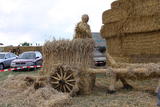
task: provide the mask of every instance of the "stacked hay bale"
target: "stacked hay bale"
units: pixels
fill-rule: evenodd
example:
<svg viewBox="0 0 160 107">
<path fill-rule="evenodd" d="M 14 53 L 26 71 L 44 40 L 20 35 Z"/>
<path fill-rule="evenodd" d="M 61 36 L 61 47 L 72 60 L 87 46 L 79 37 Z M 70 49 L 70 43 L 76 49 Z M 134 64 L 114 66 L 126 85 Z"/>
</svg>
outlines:
<svg viewBox="0 0 160 107">
<path fill-rule="evenodd" d="M 103 14 L 103 18 L 102 19 L 104 24 L 101 29 L 101 35 L 107 40 L 108 50 L 108 51 L 115 60 L 119 62 L 139 63 L 140 62 L 156 62 L 160 61 L 160 31 L 160 1 L 158 0 L 117 0 L 111 4 L 111 8 L 110 10 L 106 10 Z"/>
<path fill-rule="evenodd" d="M 71 92 L 72 95 L 78 92 L 81 94 L 90 94 L 94 86 L 95 78 L 95 74 L 90 74 L 87 70 L 92 64 L 94 45 L 94 41 L 91 39 L 75 39 L 73 40 L 55 40 L 46 42 L 44 46 L 43 45 L 44 64 L 43 63 L 44 67 L 43 73 L 51 75 L 50 76 L 50 84 L 56 89 L 63 92 Z"/>
</svg>

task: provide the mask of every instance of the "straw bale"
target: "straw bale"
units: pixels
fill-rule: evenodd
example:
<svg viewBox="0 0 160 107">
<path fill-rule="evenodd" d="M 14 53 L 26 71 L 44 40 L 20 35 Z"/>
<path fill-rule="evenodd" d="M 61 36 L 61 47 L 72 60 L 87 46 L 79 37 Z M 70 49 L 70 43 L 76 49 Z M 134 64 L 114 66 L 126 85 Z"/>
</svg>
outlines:
<svg viewBox="0 0 160 107">
<path fill-rule="evenodd" d="M 43 62 L 44 67 L 44 71 L 45 71 L 49 73 L 56 64 L 64 64 L 76 66 L 80 67 L 82 69 L 88 68 L 92 63 L 92 59 L 93 55 L 92 55 L 94 48 L 95 44 L 93 39 L 75 39 L 73 40 L 55 40 L 46 42 L 43 47 L 44 63 Z"/>
<path fill-rule="evenodd" d="M 159 51 L 160 47 L 160 40 L 159 35 L 160 37 L 160 32 L 158 31 L 156 32 L 139 33 L 133 34 L 129 34 L 126 36 L 108 38 L 107 40 L 108 52 L 114 57 L 116 61 L 120 62 L 137 63 L 141 62 L 142 63 L 155 62 L 155 63 L 160 61 L 160 54 L 159 56 L 160 50 Z"/>
<path fill-rule="evenodd" d="M 157 3 L 159 3 L 159 0 L 117 0 L 111 3 L 111 8 L 114 9 L 124 9 L 135 8 L 139 6 L 150 5 Z M 129 8 L 126 8 L 127 7 Z"/>
<path fill-rule="evenodd" d="M 119 21 L 123 20 L 127 20 L 127 18 L 134 17 L 143 17 L 156 15 L 160 14 L 160 2 L 158 1 L 153 2 L 151 1 L 146 1 L 140 5 L 137 5 L 133 7 L 133 5 L 132 8 L 133 8 L 132 11 L 127 9 L 117 8 L 113 8 L 109 10 L 104 11 L 102 16 L 102 20 L 103 24 L 106 24 Z M 114 6 L 116 3 L 118 6 L 119 2 L 122 3 L 120 2 L 122 1 L 117 1 L 113 2 Z"/>
<path fill-rule="evenodd" d="M 128 33 L 135 33 L 148 32 L 160 30 L 160 22 L 158 18 L 160 17 L 160 16 L 149 16 L 151 17 L 147 16 L 149 17 L 134 17 L 122 20 L 120 22 L 108 24 L 103 25 L 102 30 L 101 28 L 101 33 L 103 37 L 107 39 L 108 38 L 115 36 L 121 36 Z"/>
<path fill-rule="evenodd" d="M 147 2 L 152 3 L 154 3 L 160 1 L 158 0 L 117 0 L 120 2 L 127 3 L 125 4 L 129 3 L 133 3 L 135 6 L 144 4 L 145 3 L 149 3 Z"/>
<path fill-rule="evenodd" d="M 122 45 L 123 43 L 122 51 L 124 51 L 124 54 L 127 55 L 138 55 L 136 54 L 145 55 L 158 55 L 160 52 L 159 47 L 160 49 L 160 41 L 159 43 L 160 39 L 159 37 L 160 35 L 160 31 L 158 31 L 156 32 L 143 33 L 137 34 L 131 34 L 123 38 L 123 42 Z"/>
<path fill-rule="evenodd" d="M 130 1 L 132 0 L 127 0 L 129 1 L 125 2 L 122 0 L 117 0 L 111 3 L 111 9 L 118 9 L 127 10 L 128 12 L 132 11 L 133 7 L 134 7 L 134 3 L 132 2 Z"/>
<path fill-rule="evenodd" d="M 111 10 L 107 10 L 103 12 L 102 17 L 102 23 L 105 24 L 112 23 L 113 22 L 117 22 L 122 20 L 128 17 L 128 15 L 127 11 L 120 9 L 109 9 Z"/>
<path fill-rule="evenodd" d="M 154 0 L 156 1 L 152 0 L 154 1 L 149 0 L 147 1 L 146 1 L 143 3 L 135 6 L 133 12 L 131 13 L 135 16 L 149 16 L 156 15 L 160 14 L 160 4 L 159 0 Z"/>
</svg>

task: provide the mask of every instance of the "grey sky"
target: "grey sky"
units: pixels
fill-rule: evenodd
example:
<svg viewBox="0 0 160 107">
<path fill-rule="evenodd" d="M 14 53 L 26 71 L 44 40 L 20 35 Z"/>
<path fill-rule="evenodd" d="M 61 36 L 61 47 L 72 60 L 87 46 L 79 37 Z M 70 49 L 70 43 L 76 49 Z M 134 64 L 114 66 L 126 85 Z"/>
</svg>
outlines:
<svg viewBox="0 0 160 107">
<path fill-rule="evenodd" d="M 89 23 L 93 32 L 99 32 L 100 28 L 102 24 L 102 12 L 110 8 L 110 4 L 115 0 L 0 0 L 0 42 L 4 43 L 6 45 L 17 45 L 23 42 L 42 43 L 46 40 L 50 40 L 53 36 L 58 39 L 63 38 L 72 39 L 74 31 L 75 24 L 79 21 L 80 21 L 81 15 L 85 13 L 89 15 L 90 19 Z"/>
</svg>

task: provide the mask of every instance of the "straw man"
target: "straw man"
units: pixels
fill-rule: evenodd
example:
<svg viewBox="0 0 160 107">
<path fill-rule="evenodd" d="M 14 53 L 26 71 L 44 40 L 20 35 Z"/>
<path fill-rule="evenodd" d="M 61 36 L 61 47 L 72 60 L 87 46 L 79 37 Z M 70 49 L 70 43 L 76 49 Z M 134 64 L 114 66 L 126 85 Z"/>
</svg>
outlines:
<svg viewBox="0 0 160 107">
<path fill-rule="evenodd" d="M 92 38 L 91 29 L 90 31 L 90 26 L 88 25 L 89 17 L 87 14 L 83 14 L 85 15 L 82 15 L 81 20 L 76 26 L 75 28 L 75 32 L 74 39 L 81 38 Z"/>
</svg>

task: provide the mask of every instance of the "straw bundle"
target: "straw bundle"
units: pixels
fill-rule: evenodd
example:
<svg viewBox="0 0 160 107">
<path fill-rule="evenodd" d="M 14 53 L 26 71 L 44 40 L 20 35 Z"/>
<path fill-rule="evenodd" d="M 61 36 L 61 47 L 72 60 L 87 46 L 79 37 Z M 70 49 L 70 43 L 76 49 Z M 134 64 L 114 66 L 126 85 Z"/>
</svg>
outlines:
<svg viewBox="0 0 160 107">
<path fill-rule="evenodd" d="M 140 5 L 140 4 L 133 7 L 134 6 L 129 7 L 133 9 L 132 10 L 117 8 L 113 8 L 109 10 L 103 12 L 102 18 L 103 24 L 106 24 L 119 21 L 124 20 L 128 20 L 128 18 L 137 17 L 145 17 L 158 16 L 156 15 L 160 14 L 160 2 L 158 1 L 154 2 L 150 1 L 146 1 L 146 2 Z M 118 2 L 120 1 L 115 1 Z"/>
<path fill-rule="evenodd" d="M 111 10 L 107 10 L 103 12 L 102 16 L 102 20 L 103 22 L 101 23 L 106 24 L 108 24 L 109 23 L 121 21 L 123 19 L 124 19 L 128 17 L 128 15 L 127 11 L 120 9 L 109 9 Z"/>
<path fill-rule="evenodd" d="M 94 41 L 91 39 L 76 39 L 72 40 L 55 40 L 46 42 L 44 46 L 43 46 L 44 64 L 44 71 L 49 72 L 51 71 L 54 65 L 59 64 L 65 64 L 73 66 L 76 66 L 82 69 L 88 68 L 91 65 L 92 61 L 92 55 L 94 48 Z"/>
<path fill-rule="evenodd" d="M 44 81 L 42 82 L 46 83 L 46 77 L 33 76 L 25 75 L 20 75 L 18 76 L 9 76 L 9 78 L 8 79 L 1 82 L 0 91 L 0 96 L 1 94 L 0 101 L 0 106 L 9 106 L 7 105 L 14 107 L 51 107 L 64 107 L 71 104 L 71 99 L 68 94 L 59 93 L 59 92 L 55 90 L 47 84 L 43 87 L 35 89 L 35 83 Z M 29 80 L 32 84 L 28 85 Z M 20 84 L 21 85 L 16 85 L 16 84 Z M 14 86 L 15 84 L 15 88 Z"/>
<path fill-rule="evenodd" d="M 160 64 L 150 63 L 148 64 L 135 64 L 128 66 L 125 68 L 114 69 L 113 72 L 117 73 L 115 74 L 122 78 L 134 80 L 142 80 L 155 78 L 159 78 L 160 76 Z"/>
<path fill-rule="evenodd" d="M 128 2 L 121 0 L 116 0 L 118 1 L 114 1 L 111 5 L 111 9 L 117 9 L 124 10 L 129 12 L 132 11 L 133 7 L 134 7 L 134 3 L 132 2 L 131 1 L 131 0 L 126 1 Z"/>
<path fill-rule="evenodd" d="M 120 36 L 124 34 L 131 33 L 135 33 L 148 32 L 160 30 L 160 25 L 159 21 L 160 22 L 158 18 L 160 17 L 160 15 L 156 16 L 140 17 L 133 17 L 119 21 L 119 22 L 107 24 L 104 25 L 101 30 L 101 35 L 102 33 L 103 37 L 108 38 L 114 36 Z"/>
</svg>

